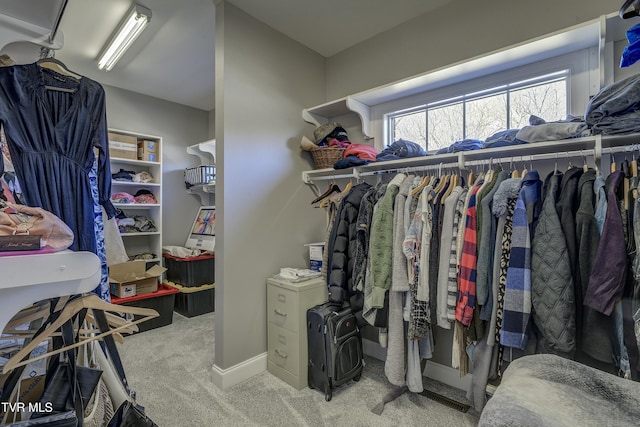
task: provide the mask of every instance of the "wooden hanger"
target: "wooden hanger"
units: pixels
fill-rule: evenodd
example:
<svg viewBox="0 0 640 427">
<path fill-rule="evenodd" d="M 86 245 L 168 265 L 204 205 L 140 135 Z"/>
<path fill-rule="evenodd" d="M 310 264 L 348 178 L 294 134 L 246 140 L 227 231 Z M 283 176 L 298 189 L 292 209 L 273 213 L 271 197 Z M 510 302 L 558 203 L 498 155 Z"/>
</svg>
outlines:
<svg viewBox="0 0 640 427">
<path fill-rule="evenodd" d="M 451 181 L 448 187 L 443 195 L 441 199 L 441 204 L 444 205 L 445 203 L 446 198 L 448 198 L 451 194 L 454 188 L 458 186 L 459 184 L 459 175 L 457 174 L 453 174 L 451 178 Z"/>
<path fill-rule="evenodd" d="M 311 204 L 314 204 L 320 202 L 331 194 L 335 192 L 339 192 L 341 191 L 339 187 L 334 183 L 332 183 L 326 191 L 311 202 Z"/>
<path fill-rule="evenodd" d="M 151 309 L 112 304 L 100 299 L 96 294 L 90 293 L 81 296 L 67 303 L 56 320 L 49 325 L 42 333 L 35 337 L 10 359 L 5 365 L 3 369 L 4 374 L 20 366 L 26 365 L 34 361 L 42 359 L 80 346 L 89 341 L 99 340 L 104 337 L 128 328 L 132 324 L 137 324 L 160 316 L 157 311 Z M 100 310 L 107 312 L 112 312 L 127 313 L 140 316 L 138 319 L 116 328 L 98 334 L 87 339 L 65 347 L 45 353 L 30 359 L 26 359 L 37 346 L 42 342 L 48 339 L 61 328 L 61 326 L 70 320 L 83 309 Z"/>
<path fill-rule="evenodd" d="M 353 184 L 350 180 L 345 187 L 342 192 L 342 195 L 346 196 L 351 190 L 353 188 Z"/>
<path fill-rule="evenodd" d="M 69 77 L 78 82 L 82 79 L 82 76 L 68 69 L 66 65 L 60 61 L 54 58 L 50 57 L 41 59 L 36 62 L 40 67 L 49 69 L 59 74 Z"/>
<path fill-rule="evenodd" d="M 411 190 L 409 194 L 413 197 L 414 197 L 420 193 L 431 181 L 431 177 L 429 175 L 425 175 L 419 184 Z"/>
<path fill-rule="evenodd" d="M 445 190 L 447 184 L 448 184 L 450 177 L 449 175 L 443 175 L 440 180 L 436 186 L 430 194 L 429 193 L 428 200 L 430 201 L 444 190 Z"/>
</svg>

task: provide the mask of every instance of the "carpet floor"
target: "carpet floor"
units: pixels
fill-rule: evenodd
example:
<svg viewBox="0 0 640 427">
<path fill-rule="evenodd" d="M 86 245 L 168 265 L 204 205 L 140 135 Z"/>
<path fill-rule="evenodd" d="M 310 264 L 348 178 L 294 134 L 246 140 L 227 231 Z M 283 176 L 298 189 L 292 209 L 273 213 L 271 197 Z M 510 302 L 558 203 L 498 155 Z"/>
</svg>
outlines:
<svg viewBox="0 0 640 427">
<path fill-rule="evenodd" d="M 412 393 L 406 393 L 386 405 L 381 415 L 371 412 L 386 394 L 395 389 L 384 377 L 384 362 L 366 356 L 366 364 L 360 381 L 347 383 L 336 389 L 330 402 L 326 402 L 321 391 L 309 389 L 297 390 L 266 371 L 223 391 L 212 384 L 212 369 L 214 362 L 214 312 L 189 319 L 174 312 L 173 324 L 127 337 L 119 348 L 130 386 L 136 392 L 138 403 L 145 407 L 147 414 L 161 427 L 234 426 L 307 426 L 311 427 L 336 426 L 476 426 L 479 416 L 472 409 L 464 413 L 429 398 Z M 424 377 L 425 388 L 468 405 L 464 392 Z"/>
</svg>

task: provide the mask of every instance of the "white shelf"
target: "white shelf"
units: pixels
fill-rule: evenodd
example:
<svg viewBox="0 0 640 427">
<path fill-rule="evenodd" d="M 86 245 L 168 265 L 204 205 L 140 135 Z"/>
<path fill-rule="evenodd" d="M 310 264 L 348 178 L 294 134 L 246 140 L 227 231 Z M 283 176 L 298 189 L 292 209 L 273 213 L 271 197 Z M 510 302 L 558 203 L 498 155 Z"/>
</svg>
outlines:
<svg viewBox="0 0 640 427">
<path fill-rule="evenodd" d="M 123 237 L 145 236 L 150 236 L 157 235 L 161 235 L 161 232 L 130 232 L 128 233 L 121 233 L 119 234 Z"/>
<path fill-rule="evenodd" d="M 45 254 L 6 256 L 0 257 L 0 269 L 4 272 L 0 276 L 0 331 L 3 330 L 8 321 L 20 310 L 36 302 L 47 299 L 90 292 L 99 285 L 101 274 L 100 260 L 96 255 L 90 252 L 75 252 L 67 250 L 55 253 Z"/>
<path fill-rule="evenodd" d="M 216 162 L 216 157 L 215 153 L 216 149 L 216 142 L 214 138 L 213 139 L 189 146 L 186 149 L 187 153 L 198 157 L 200 162 L 200 166 L 207 166 L 211 165 L 215 166 Z M 215 181 L 207 184 L 194 185 L 186 189 L 186 192 L 199 197 L 201 205 L 210 205 L 210 195 L 215 193 Z"/>
<path fill-rule="evenodd" d="M 161 207 L 161 204 L 153 204 L 135 203 L 137 204 L 131 203 L 113 203 L 114 206 L 120 209 L 140 209 L 157 208 Z"/>
<path fill-rule="evenodd" d="M 197 194 L 197 192 L 211 193 L 215 193 L 215 185 L 216 187 L 215 181 L 214 183 L 195 185 L 185 190 L 190 194 Z"/>
<path fill-rule="evenodd" d="M 162 164 L 159 162 L 153 162 L 140 160 L 111 157 L 110 159 L 112 163 L 121 164 L 137 165 L 144 166 L 159 166 Z"/>
<path fill-rule="evenodd" d="M 200 158 L 200 165 L 215 165 L 216 161 L 216 156 L 215 152 L 216 148 L 216 143 L 215 138 L 207 141 L 192 145 L 187 147 L 187 153 L 194 155 Z"/>
<path fill-rule="evenodd" d="M 142 187 L 160 187 L 161 183 L 149 182 L 151 183 L 134 182 L 124 181 L 112 180 L 112 186 L 116 185 L 121 186 Z"/>
<path fill-rule="evenodd" d="M 130 216 L 147 216 L 153 223 L 158 231 L 152 232 L 135 232 L 121 233 L 127 254 L 131 256 L 143 253 L 152 253 L 158 255 L 162 253 L 162 168 L 162 156 L 163 150 L 161 137 L 123 130 L 115 129 L 109 129 L 109 133 L 116 133 L 132 137 L 138 141 L 145 140 L 155 141 L 157 145 L 157 162 L 117 158 L 111 157 L 111 173 L 117 173 L 119 169 L 129 170 L 136 173 L 147 172 L 152 176 L 155 182 L 146 183 L 112 180 L 112 194 L 122 191 L 133 194 L 140 189 L 147 189 L 153 193 L 158 203 L 149 204 L 141 203 L 113 203 L 115 207 L 125 212 Z M 153 260 L 146 260 L 146 262 L 160 262 L 157 257 Z"/>
</svg>

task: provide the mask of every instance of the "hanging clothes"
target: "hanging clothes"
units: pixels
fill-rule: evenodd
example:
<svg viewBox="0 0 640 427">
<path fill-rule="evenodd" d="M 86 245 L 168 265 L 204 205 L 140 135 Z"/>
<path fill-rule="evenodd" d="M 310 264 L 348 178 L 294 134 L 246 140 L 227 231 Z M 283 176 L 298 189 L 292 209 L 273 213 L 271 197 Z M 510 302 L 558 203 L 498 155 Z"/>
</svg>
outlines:
<svg viewBox="0 0 640 427">
<path fill-rule="evenodd" d="M 607 210 L 599 246 L 585 297 L 585 304 L 607 315 L 611 315 L 615 304 L 621 297 L 624 285 L 624 279 L 627 269 L 627 259 L 621 215 L 618 204 L 616 194 L 623 179 L 623 172 L 616 171 L 607 176 L 606 183 L 607 205 Z"/>
<path fill-rule="evenodd" d="M 540 332 L 538 338 L 538 352 L 556 354 L 571 358 L 575 350 L 575 308 L 574 287 L 565 240 L 556 208 L 558 193 L 562 177 L 561 173 L 552 172 L 545 181 L 544 201 L 532 241 L 531 282 L 533 313 L 533 321 Z"/>
<path fill-rule="evenodd" d="M 372 309 L 380 309 L 384 307 L 384 303 L 385 295 L 390 286 L 392 270 L 393 252 L 393 225 L 394 217 L 393 213 L 395 198 L 399 190 L 399 187 L 407 176 L 403 174 L 397 174 L 388 185 L 384 196 L 380 199 L 374 212 L 372 221 L 376 224 L 372 231 L 370 238 L 369 258 L 371 267 L 370 275 L 371 287 L 371 294 L 365 295 L 364 310 L 365 313 Z"/>
<path fill-rule="evenodd" d="M 353 263 L 356 245 L 356 223 L 361 200 L 370 187 L 366 182 L 354 186 L 342 200 L 334 222 L 327 250 L 329 251 L 327 271 L 327 282 L 329 290 L 329 301 L 340 302 L 349 301 L 353 293 L 354 286 L 353 281 Z"/>
<path fill-rule="evenodd" d="M 596 171 L 590 169 L 580 177 L 578 184 L 579 204 L 575 219 L 576 225 L 576 236 L 577 252 L 575 272 L 576 308 L 576 322 L 580 324 L 576 329 L 576 337 L 578 350 L 596 361 L 611 365 L 612 346 L 611 341 L 611 333 L 612 329 L 611 318 L 583 304 L 600 239 L 594 208 L 595 204 L 595 189 Z M 578 306 L 582 306 L 581 311 L 582 315 L 580 319 Z"/>
<path fill-rule="evenodd" d="M 538 218 L 541 197 L 540 190 L 542 184 L 537 171 L 531 171 L 523 179 L 513 216 L 513 226 L 511 240 L 511 250 L 505 288 L 503 317 L 501 337 L 500 341 L 502 345 L 523 350 L 527 342 L 529 331 L 529 319 L 531 312 L 532 299 L 531 292 L 531 250 L 533 237 L 533 231 Z"/>
<path fill-rule="evenodd" d="M 456 309 L 456 320 L 460 322 L 463 326 L 470 326 L 473 316 L 473 311 L 475 307 L 475 294 L 476 290 L 475 286 L 476 274 L 477 249 L 476 244 L 476 201 L 475 196 L 480 189 L 484 181 L 480 181 L 471 191 L 471 195 L 466 214 L 464 238 L 458 281 L 459 287 L 457 304 Z"/>
<path fill-rule="evenodd" d="M 117 212 L 109 200 L 111 189 L 111 176 L 109 163 L 105 100 L 104 90 L 100 84 L 84 76 L 78 82 L 33 63 L 0 68 L 0 120 L 3 124 L 17 175 L 23 190 L 26 203 L 31 206 L 39 206 L 57 215 L 74 231 L 75 237 L 70 249 L 96 252 L 97 246 L 94 225 L 93 200 L 89 175 L 94 159 L 93 147 L 98 148 L 98 178 L 99 202 L 105 209 L 110 219 Z M 72 92 L 47 89 L 48 87 L 62 87 Z"/>
</svg>

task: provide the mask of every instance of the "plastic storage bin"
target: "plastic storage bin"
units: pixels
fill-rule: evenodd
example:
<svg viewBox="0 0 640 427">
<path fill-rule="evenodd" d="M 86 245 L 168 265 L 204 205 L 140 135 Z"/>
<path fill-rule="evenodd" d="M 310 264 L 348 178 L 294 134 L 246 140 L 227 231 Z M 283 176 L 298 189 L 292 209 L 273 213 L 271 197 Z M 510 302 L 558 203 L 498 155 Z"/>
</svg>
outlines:
<svg viewBox="0 0 640 427">
<path fill-rule="evenodd" d="M 185 287 L 196 287 L 207 284 L 209 285 L 215 283 L 215 266 L 214 255 L 210 254 L 183 258 L 164 253 L 163 255 L 165 262 L 165 266 L 167 269 L 167 280 Z"/>
<path fill-rule="evenodd" d="M 178 292 L 175 297 L 174 311 L 185 316 L 190 318 L 215 311 L 215 285 L 213 284 L 196 287 L 185 287 L 178 284 L 165 282 L 165 285 L 175 288 Z"/>
<path fill-rule="evenodd" d="M 148 293 L 122 298 L 112 296 L 112 303 L 117 304 L 153 309 L 159 313 L 159 317 L 151 319 L 147 321 L 138 324 L 139 332 L 143 332 L 149 330 L 169 325 L 172 323 L 176 295 L 180 293 L 179 289 L 159 283 L 157 292 Z M 130 320 L 137 320 L 136 318 Z"/>
</svg>

